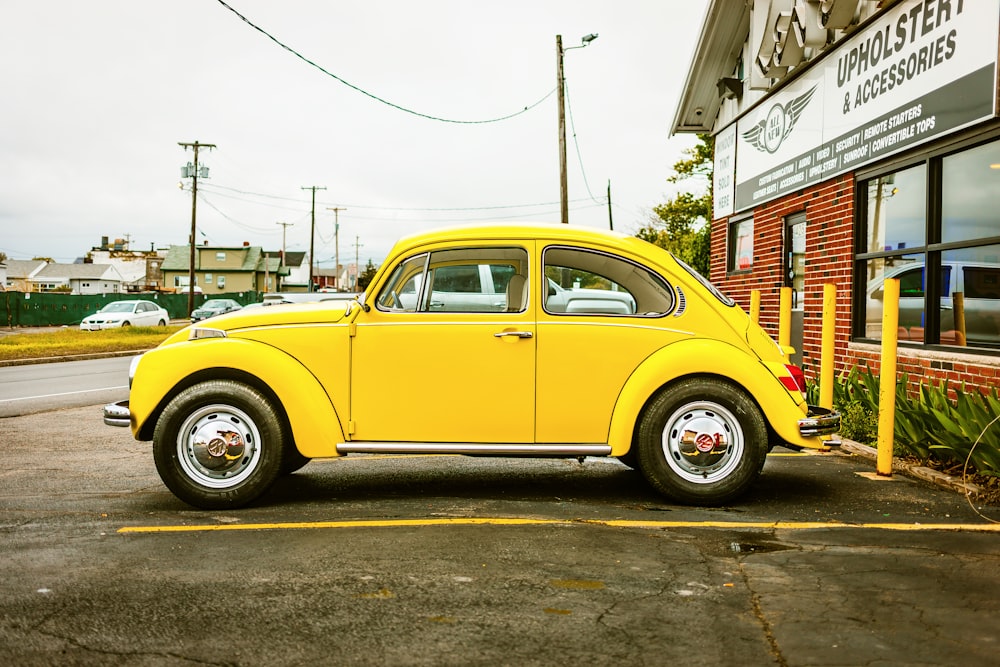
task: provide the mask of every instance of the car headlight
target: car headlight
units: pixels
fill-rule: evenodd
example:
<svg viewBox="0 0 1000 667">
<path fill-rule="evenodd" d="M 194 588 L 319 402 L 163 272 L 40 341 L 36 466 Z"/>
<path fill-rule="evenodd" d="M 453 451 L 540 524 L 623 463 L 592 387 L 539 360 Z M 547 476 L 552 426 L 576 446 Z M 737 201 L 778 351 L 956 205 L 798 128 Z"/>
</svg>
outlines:
<svg viewBox="0 0 1000 667">
<path fill-rule="evenodd" d="M 142 359 L 142 355 L 138 355 L 132 359 L 129 367 L 128 376 L 128 385 L 130 389 L 140 361 Z"/>
</svg>

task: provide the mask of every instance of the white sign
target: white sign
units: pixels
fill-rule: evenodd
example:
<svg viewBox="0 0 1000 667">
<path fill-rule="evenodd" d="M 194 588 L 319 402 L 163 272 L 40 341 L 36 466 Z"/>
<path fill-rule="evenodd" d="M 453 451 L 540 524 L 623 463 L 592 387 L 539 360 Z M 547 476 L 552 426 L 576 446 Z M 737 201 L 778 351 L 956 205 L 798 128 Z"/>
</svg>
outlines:
<svg viewBox="0 0 1000 667">
<path fill-rule="evenodd" d="M 836 50 L 742 118 L 736 123 L 736 175 L 734 208 L 737 212 L 863 165 L 995 115 L 1000 0 L 903 0 L 859 33 L 838 46 Z"/>
<path fill-rule="evenodd" d="M 713 177 L 713 219 L 718 219 L 730 215 L 734 212 L 736 140 L 736 125 L 731 125 L 715 137 Z"/>
</svg>

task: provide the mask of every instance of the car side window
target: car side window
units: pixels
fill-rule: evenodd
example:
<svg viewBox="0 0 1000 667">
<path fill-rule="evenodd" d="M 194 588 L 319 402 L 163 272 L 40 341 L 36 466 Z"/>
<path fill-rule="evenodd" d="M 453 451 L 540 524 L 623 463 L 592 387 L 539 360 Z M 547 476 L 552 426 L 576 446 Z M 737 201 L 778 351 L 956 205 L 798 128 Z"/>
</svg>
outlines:
<svg viewBox="0 0 1000 667">
<path fill-rule="evenodd" d="M 528 254 L 524 248 L 501 247 L 497 248 L 467 248 L 434 252 L 429 259 L 427 281 L 429 293 L 426 309 L 431 312 L 523 312 L 527 306 L 527 276 Z M 522 277 L 511 287 L 511 279 L 516 275 Z"/>
<path fill-rule="evenodd" d="M 640 265 L 610 254 L 567 247 L 553 246 L 546 249 L 543 255 L 544 276 L 547 283 L 543 303 L 544 311 L 555 314 L 663 316 L 674 308 L 674 292 L 662 278 Z"/>
<path fill-rule="evenodd" d="M 414 257 L 403 262 L 396 268 L 374 303 L 380 310 L 410 312 L 521 312 L 527 307 L 528 252 L 523 248 L 502 247 L 498 248 L 467 248 L 439 251 Z M 520 276 L 522 280 L 515 281 L 513 287 L 517 294 L 513 296 L 508 294 L 513 276 Z"/>
<path fill-rule="evenodd" d="M 424 253 L 408 259 L 398 265 L 375 301 L 375 305 L 379 310 L 401 312 L 416 312 L 419 298 L 423 281 L 423 274 L 426 267 L 428 255 Z"/>
</svg>

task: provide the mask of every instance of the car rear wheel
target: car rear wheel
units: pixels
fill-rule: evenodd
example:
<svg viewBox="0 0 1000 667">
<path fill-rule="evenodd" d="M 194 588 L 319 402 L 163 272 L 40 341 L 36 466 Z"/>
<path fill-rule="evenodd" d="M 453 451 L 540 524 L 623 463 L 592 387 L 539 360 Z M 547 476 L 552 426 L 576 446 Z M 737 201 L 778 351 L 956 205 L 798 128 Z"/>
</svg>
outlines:
<svg viewBox="0 0 1000 667">
<path fill-rule="evenodd" d="M 742 390 L 724 381 L 710 378 L 685 380 L 661 392 L 647 406 L 639 422 L 637 461 L 641 471 L 653 487 L 671 499 L 688 504 L 714 506 L 728 502 L 744 493 L 755 480 L 763 466 L 767 450 L 767 431 L 763 417 L 753 400 Z"/>
<path fill-rule="evenodd" d="M 267 398 L 252 387 L 231 380 L 215 380 L 201 383 L 185 389 L 170 401 L 157 422 L 153 436 L 154 459 L 158 473 L 167 487 L 180 499 L 201 509 L 220 509 L 240 507 L 254 500 L 266 491 L 282 471 L 286 437 L 282 419 Z"/>
<path fill-rule="evenodd" d="M 167 325 L 165 320 L 161 318 L 158 322 L 158 326 L 162 327 Z"/>
</svg>

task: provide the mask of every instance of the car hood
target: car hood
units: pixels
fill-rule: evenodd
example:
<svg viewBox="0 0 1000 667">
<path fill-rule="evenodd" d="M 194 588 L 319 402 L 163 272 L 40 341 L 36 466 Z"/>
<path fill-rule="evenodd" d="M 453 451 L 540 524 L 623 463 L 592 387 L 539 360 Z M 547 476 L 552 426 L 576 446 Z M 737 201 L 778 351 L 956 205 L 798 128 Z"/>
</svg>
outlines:
<svg viewBox="0 0 1000 667">
<path fill-rule="evenodd" d="M 191 329 L 212 329 L 228 332 L 265 327 L 271 328 L 275 327 L 329 324 L 336 323 L 344 319 L 347 311 L 347 305 L 345 301 L 302 304 L 285 304 L 235 311 L 215 316 L 208 320 L 190 325 L 172 335 L 163 344 L 168 344 L 188 340 Z"/>
</svg>

